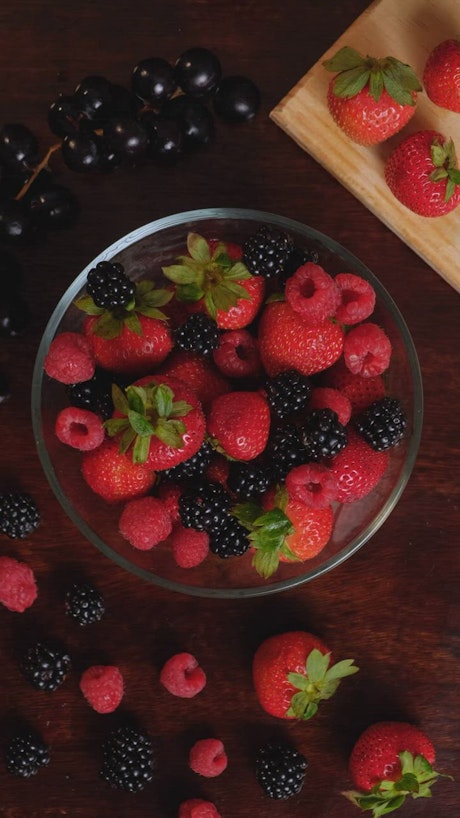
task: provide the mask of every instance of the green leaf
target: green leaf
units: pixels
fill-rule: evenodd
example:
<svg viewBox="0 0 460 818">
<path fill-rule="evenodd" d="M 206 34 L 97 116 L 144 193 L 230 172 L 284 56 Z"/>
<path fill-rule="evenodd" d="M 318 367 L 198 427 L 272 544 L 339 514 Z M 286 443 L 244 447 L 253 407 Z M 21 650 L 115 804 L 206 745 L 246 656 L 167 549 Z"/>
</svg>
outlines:
<svg viewBox="0 0 460 818">
<path fill-rule="evenodd" d="M 166 278 L 179 285 L 197 283 L 201 284 L 202 281 L 197 282 L 197 273 L 192 266 L 175 264 L 162 268 L 162 271 Z"/>
<path fill-rule="evenodd" d="M 374 70 L 370 72 L 369 91 L 374 100 L 377 102 L 380 98 L 384 87 L 383 76 L 382 72 L 380 70 L 374 71 Z"/>
<path fill-rule="evenodd" d="M 336 77 L 333 83 L 333 90 L 335 95 L 341 98 L 350 98 L 356 96 L 368 83 L 370 76 L 370 69 L 359 68 L 355 68 L 340 74 Z"/>
<path fill-rule="evenodd" d="M 224 276 L 225 280 L 247 280 L 253 277 L 249 270 L 243 262 L 235 262 L 228 271 L 225 272 Z"/>
<path fill-rule="evenodd" d="M 128 419 L 131 426 L 138 436 L 150 438 L 154 433 L 154 429 L 148 419 L 144 415 L 137 412 L 131 409 L 128 414 Z"/>
<path fill-rule="evenodd" d="M 328 681 L 337 679 L 338 680 L 353 675 L 359 671 L 359 668 L 355 665 L 353 659 L 344 659 L 332 665 L 328 668 L 326 676 Z"/>
<path fill-rule="evenodd" d="M 192 405 L 183 400 L 173 403 L 169 415 L 170 418 L 185 417 L 193 409 Z"/>
<path fill-rule="evenodd" d="M 275 549 L 273 550 L 257 550 L 254 555 L 252 561 L 253 566 L 259 575 L 266 579 L 267 579 L 275 573 L 278 568 L 279 562 L 279 551 Z"/>
<path fill-rule="evenodd" d="M 150 318 L 159 320 L 164 321 L 168 320 L 168 317 L 160 310 L 154 307 L 142 306 L 136 308 L 137 313 Z"/>
<path fill-rule="evenodd" d="M 183 448 L 184 445 L 183 436 L 186 430 L 186 426 L 183 422 L 176 420 L 167 420 L 163 418 L 160 418 L 155 428 L 155 435 L 164 443 L 168 446 L 178 449 Z"/>
<path fill-rule="evenodd" d="M 170 302 L 174 295 L 173 290 L 159 289 L 157 290 L 151 290 L 142 297 L 139 302 L 139 306 L 146 307 L 160 307 L 165 305 Z"/>
<path fill-rule="evenodd" d="M 232 508 L 232 513 L 244 527 L 251 531 L 253 528 L 255 520 L 260 517 L 262 511 L 261 506 L 254 501 L 250 501 L 243 503 L 239 503 Z"/>
<path fill-rule="evenodd" d="M 191 302 L 195 302 L 199 300 L 204 296 L 204 292 L 203 288 L 199 285 L 195 283 L 184 285 L 179 285 L 176 290 L 176 298 L 180 301 Z"/>
<path fill-rule="evenodd" d="M 281 534 L 285 536 L 293 532 L 294 528 L 291 522 L 284 512 L 279 508 L 275 507 L 256 518 L 254 522 L 254 527 L 259 527 L 264 529 L 264 533 L 274 533 L 278 535 Z"/>
<path fill-rule="evenodd" d="M 142 279 L 136 282 L 136 300 L 144 298 L 147 293 L 154 289 L 155 285 L 154 281 L 150 279 Z"/>
<path fill-rule="evenodd" d="M 134 430 L 129 426 L 124 432 L 120 439 L 119 448 L 119 452 L 123 454 L 126 453 L 136 438 L 136 434 Z"/>
<path fill-rule="evenodd" d="M 215 320 L 217 316 L 217 308 L 213 296 L 213 292 L 209 289 L 205 294 L 204 298 L 207 312 L 211 317 Z"/>
<path fill-rule="evenodd" d="M 124 325 L 132 332 L 139 336 L 143 335 L 142 327 L 139 319 L 136 313 L 132 312 L 125 318 L 123 320 Z"/>
<path fill-rule="evenodd" d="M 303 720 L 308 720 L 318 713 L 318 704 L 314 701 L 309 700 L 307 694 L 303 692 L 299 692 L 292 697 L 290 706 L 286 715 L 295 717 L 295 718 Z"/>
<path fill-rule="evenodd" d="M 360 53 L 351 47 L 345 46 L 340 49 L 333 57 L 326 60 L 322 63 L 326 70 L 333 72 L 341 72 L 356 68 L 365 63 L 364 59 Z"/>
<path fill-rule="evenodd" d="M 398 77 L 393 76 L 391 72 L 384 71 L 383 76 L 383 82 L 385 89 L 395 102 L 403 106 L 415 106 L 416 103 L 410 90 L 406 90 L 401 84 Z"/>
<path fill-rule="evenodd" d="M 133 410 L 141 414 L 146 414 L 147 396 L 146 390 L 142 387 L 134 385 L 129 385 L 126 390 L 126 395 L 128 403 L 128 411 Z"/>
<path fill-rule="evenodd" d="M 124 391 L 115 383 L 112 384 L 111 392 L 112 400 L 114 404 L 114 408 L 124 415 L 126 416 L 129 410 L 129 404 L 128 399 Z"/>
<path fill-rule="evenodd" d="M 306 673 L 311 684 L 315 684 L 322 683 L 326 677 L 326 673 L 328 669 L 330 660 L 330 653 L 324 654 L 316 648 L 313 648 L 307 657 L 306 666 Z"/>
<path fill-rule="evenodd" d="M 232 261 L 225 248 L 225 244 L 219 243 L 216 248 L 212 256 L 212 261 L 219 266 L 222 270 L 227 271 L 231 269 L 232 265 Z"/>
<path fill-rule="evenodd" d="M 108 312 L 104 312 L 95 322 L 91 330 L 94 334 L 106 340 L 110 340 L 116 338 L 121 334 L 123 327 L 123 320 L 117 318 L 113 316 Z"/>
<path fill-rule="evenodd" d="M 103 314 L 105 312 L 104 308 L 98 307 L 94 302 L 91 296 L 85 295 L 74 301 L 74 306 L 89 315 L 95 316 Z"/>
<path fill-rule="evenodd" d="M 398 77 L 401 84 L 406 90 L 418 91 L 422 91 L 422 85 L 417 75 L 411 66 L 401 62 L 395 58 L 390 56 L 383 61 L 384 71 L 391 71 L 393 76 Z"/>
<path fill-rule="evenodd" d="M 250 301 L 251 297 L 246 288 L 236 282 L 225 280 L 225 282 L 222 286 L 226 288 L 228 292 L 232 293 L 236 298 L 238 300 L 242 299 Z"/>
<path fill-rule="evenodd" d="M 150 445 L 150 437 L 145 437 L 138 435 L 136 437 L 133 449 L 133 462 L 137 464 L 141 464 L 145 463 L 148 457 Z"/>
<path fill-rule="evenodd" d="M 211 254 L 209 245 L 205 238 L 196 233 L 190 232 L 187 237 L 187 248 L 188 252 L 193 259 L 202 263 L 208 263 L 211 259 Z"/>
<path fill-rule="evenodd" d="M 121 418 L 115 418 L 109 419 L 104 422 L 104 427 L 110 437 L 114 437 L 126 428 L 128 424 L 127 417 Z"/>
<path fill-rule="evenodd" d="M 160 418 L 168 418 L 172 409 L 174 394 L 171 388 L 165 384 L 161 384 L 152 388 L 152 403 L 157 413 Z"/>
</svg>

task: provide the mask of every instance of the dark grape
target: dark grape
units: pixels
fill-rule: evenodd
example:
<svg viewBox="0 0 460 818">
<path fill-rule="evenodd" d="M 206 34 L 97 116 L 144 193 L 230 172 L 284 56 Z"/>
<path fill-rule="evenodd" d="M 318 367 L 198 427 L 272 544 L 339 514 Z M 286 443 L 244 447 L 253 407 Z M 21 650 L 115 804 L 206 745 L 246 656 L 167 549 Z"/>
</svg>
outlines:
<svg viewBox="0 0 460 818">
<path fill-rule="evenodd" d="M 96 75 L 86 77 L 80 81 L 75 90 L 74 95 L 77 105 L 87 119 L 93 122 L 94 124 L 101 123 L 112 113 L 112 91 L 111 84 L 105 77 Z"/>
<path fill-rule="evenodd" d="M 52 133 L 62 138 L 66 136 L 75 134 L 79 128 L 79 119 L 81 112 L 74 96 L 66 96 L 62 95 L 49 106 L 47 117 L 48 124 Z"/>
<path fill-rule="evenodd" d="M 38 151 L 39 149 L 38 140 L 29 128 L 21 124 L 11 123 L 3 126 L 0 130 L 0 159 L 6 167 L 14 170 L 33 169 L 38 161 Z"/>
<path fill-rule="evenodd" d="M 0 239 L 9 243 L 19 244 L 26 243 L 32 236 L 34 231 L 32 221 L 25 204 L 22 201 L 8 200 L 0 204 Z"/>
<path fill-rule="evenodd" d="M 143 106 L 142 100 L 129 90 L 121 85 L 111 84 L 111 90 L 112 100 L 111 107 L 113 116 L 125 116 L 134 117 L 139 113 Z"/>
<path fill-rule="evenodd" d="M 173 163 L 182 155 L 184 148 L 184 137 L 180 125 L 174 120 L 164 119 L 160 117 L 156 125 L 155 134 L 151 145 L 150 154 L 152 157 L 161 163 Z"/>
<path fill-rule="evenodd" d="M 221 66 L 219 61 L 215 54 L 206 48 L 194 47 L 183 52 L 176 62 L 175 67 L 175 75 L 177 83 L 183 91 L 193 97 L 200 97 L 208 95 L 215 91 L 219 83 L 221 76 Z"/>
<path fill-rule="evenodd" d="M 186 144 L 191 147 L 205 146 L 209 144 L 214 134 L 214 121 L 212 115 L 208 109 L 203 103 L 184 94 L 173 98 L 163 105 L 161 111 L 163 117 L 174 119 L 180 124 Z"/>
<path fill-rule="evenodd" d="M 92 135 L 80 133 L 64 137 L 62 144 L 62 156 L 65 163 L 70 169 L 76 172 L 90 172 L 97 169 L 100 156 L 100 141 L 96 135 Z"/>
<path fill-rule="evenodd" d="M 165 59 L 152 57 L 153 58 L 144 59 L 139 62 L 134 69 L 132 75 L 132 90 L 144 101 L 154 104 L 159 104 L 171 97 L 177 87 L 174 69 Z"/>
<path fill-rule="evenodd" d="M 119 117 L 109 120 L 104 126 L 103 135 L 106 146 L 115 153 L 122 157 L 131 158 L 139 158 L 145 155 L 149 146 L 149 141 L 147 133 L 142 124 L 134 119 L 126 117 Z"/>
<path fill-rule="evenodd" d="M 35 224 L 41 228 L 57 229 L 71 226 L 77 221 L 79 210 L 77 199 L 67 187 L 57 184 L 53 184 L 41 191 L 33 194 L 27 200 L 29 211 Z"/>
<path fill-rule="evenodd" d="M 16 293 L 9 296 L 0 295 L 0 337 L 15 337 L 22 334 L 27 327 L 30 321 L 30 308 L 20 294 Z"/>
<path fill-rule="evenodd" d="M 260 105 L 260 93 L 257 87 L 252 80 L 242 76 L 229 76 L 222 79 L 216 92 L 213 102 L 213 106 L 216 113 L 224 120 L 230 122 L 241 122 L 251 120 L 255 115 Z"/>
</svg>

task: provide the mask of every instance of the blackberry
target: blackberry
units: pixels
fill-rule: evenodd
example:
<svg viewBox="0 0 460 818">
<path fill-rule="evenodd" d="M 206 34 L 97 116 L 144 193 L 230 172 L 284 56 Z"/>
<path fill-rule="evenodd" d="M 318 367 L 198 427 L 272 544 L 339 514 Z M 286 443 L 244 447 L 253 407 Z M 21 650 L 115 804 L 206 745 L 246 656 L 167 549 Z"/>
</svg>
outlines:
<svg viewBox="0 0 460 818">
<path fill-rule="evenodd" d="M 22 659 L 20 667 L 24 676 L 35 689 L 49 692 L 53 692 L 63 683 L 70 668 L 71 663 L 69 655 L 57 646 L 42 642 L 37 642 L 28 649 Z"/>
<path fill-rule="evenodd" d="M 272 799 L 286 799 L 298 794 L 302 788 L 307 767 L 307 761 L 304 755 L 295 749 L 283 744 L 269 743 L 259 749 L 256 759 L 256 779 L 266 794 Z"/>
<path fill-rule="evenodd" d="M 295 370 L 289 370 L 279 374 L 275 377 L 267 380 L 265 386 L 267 396 L 267 400 L 272 410 L 279 418 L 283 419 L 299 412 L 305 407 L 311 397 L 312 387 L 310 379 Z"/>
<path fill-rule="evenodd" d="M 112 396 L 112 376 L 104 370 L 96 369 L 94 376 L 89 380 L 73 384 L 67 385 L 66 392 L 69 402 L 76 407 L 92 411 L 99 415 L 105 420 L 109 419 L 112 416 L 114 407 Z"/>
<path fill-rule="evenodd" d="M 74 583 L 66 593 L 65 606 L 66 613 L 83 626 L 96 622 L 101 620 L 105 612 L 104 600 L 100 592 L 88 583 Z"/>
<path fill-rule="evenodd" d="M 8 772 L 24 778 L 28 778 L 34 775 L 38 772 L 39 768 L 48 764 L 50 760 L 49 749 L 38 735 L 30 732 L 28 732 L 14 737 L 9 743 L 6 749 L 5 754 L 6 767 Z"/>
<path fill-rule="evenodd" d="M 191 457 L 187 460 L 169 469 L 162 471 L 162 476 L 174 481 L 178 480 L 189 479 L 201 476 L 211 461 L 213 450 L 211 445 L 205 440 L 199 450 Z"/>
<path fill-rule="evenodd" d="M 146 732 L 129 727 L 123 726 L 117 728 L 110 733 L 103 744 L 103 761 L 100 773 L 102 778 L 116 788 L 130 792 L 138 792 L 144 789 L 145 785 L 151 781 L 153 776 L 154 760 L 152 741 Z"/>
<path fill-rule="evenodd" d="M 28 493 L 11 491 L 0 493 L 0 531 L 11 538 L 25 538 L 37 528 L 40 522 L 40 515 L 33 499 Z"/>
<path fill-rule="evenodd" d="M 229 510 L 231 503 L 231 497 L 221 484 L 208 481 L 201 481 L 182 493 L 179 499 L 179 513 L 183 527 L 194 528 L 201 531 L 210 531 L 214 526 L 216 521 L 220 519 L 221 513 Z"/>
<path fill-rule="evenodd" d="M 381 452 L 396 445 L 403 438 L 407 425 L 407 418 L 399 400 L 390 397 L 386 397 L 374 402 L 361 413 L 355 420 L 355 427 L 359 433 L 374 450 Z"/>
<path fill-rule="evenodd" d="M 135 292 L 135 284 L 127 277 L 121 264 L 102 261 L 89 271 L 87 278 L 87 292 L 92 298 L 97 307 L 110 310 L 120 307 L 125 307 L 133 299 Z"/>
<path fill-rule="evenodd" d="M 289 471 L 296 466 L 302 465 L 307 462 L 307 455 L 305 447 L 302 442 L 298 428 L 292 424 L 285 424 L 274 429 L 270 436 L 267 446 L 265 455 L 272 471 L 274 480 L 280 481 L 284 480 Z"/>
<path fill-rule="evenodd" d="M 209 316 L 201 313 L 196 313 L 189 316 L 186 320 L 175 332 L 175 341 L 177 346 L 183 350 L 192 351 L 204 356 L 209 355 L 219 346 L 219 331 L 215 320 Z"/>
<path fill-rule="evenodd" d="M 291 252 L 286 261 L 280 283 L 285 283 L 287 279 L 295 273 L 299 267 L 309 262 L 316 264 L 319 264 L 319 255 L 317 251 L 313 250 L 306 250 L 297 246 L 293 246 Z"/>
<path fill-rule="evenodd" d="M 271 470 L 264 464 L 253 461 L 244 462 L 232 461 L 230 464 L 229 475 L 227 479 L 227 484 L 230 490 L 240 499 L 247 499 L 259 496 L 266 492 L 271 482 Z"/>
<path fill-rule="evenodd" d="M 285 265 L 292 251 L 293 245 L 293 240 L 286 232 L 262 225 L 256 233 L 251 236 L 243 243 L 242 254 L 243 261 L 253 275 L 263 276 L 267 279 L 271 279 L 283 273 Z"/>
<path fill-rule="evenodd" d="M 210 551 L 217 556 L 223 559 L 235 556 L 241 556 L 248 550 L 249 546 L 248 532 L 234 516 L 227 511 L 223 511 L 215 517 L 214 523 L 209 530 L 210 534 L 209 545 Z"/>
<path fill-rule="evenodd" d="M 346 446 L 348 437 L 346 429 L 338 420 L 337 413 L 330 409 L 320 409 L 312 412 L 303 426 L 301 432 L 301 439 L 306 451 L 308 461 L 318 461 L 324 458 L 333 458 Z"/>
</svg>

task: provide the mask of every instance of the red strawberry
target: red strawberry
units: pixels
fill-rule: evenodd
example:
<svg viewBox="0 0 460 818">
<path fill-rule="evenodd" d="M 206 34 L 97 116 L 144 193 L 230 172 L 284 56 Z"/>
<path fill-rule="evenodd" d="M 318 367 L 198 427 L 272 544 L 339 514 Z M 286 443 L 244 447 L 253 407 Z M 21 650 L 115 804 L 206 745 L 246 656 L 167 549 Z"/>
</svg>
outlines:
<svg viewBox="0 0 460 818">
<path fill-rule="evenodd" d="M 82 459 L 82 475 L 92 490 L 108 502 L 115 502 L 145 495 L 154 484 L 156 477 L 155 472 L 147 465 L 134 463 L 129 455 L 120 453 L 118 442 L 107 438 L 98 448 L 84 453 Z"/>
<path fill-rule="evenodd" d="M 385 385 L 382 377 L 379 375 L 372 377 L 365 377 L 361 375 L 351 373 L 342 358 L 322 376 L 322 382 L 326 387 L 330 387 L 336 389 L 346 397 L 351 403 L 353 413 L 359 412 L 368 407 L 371 403 L 384 397 L 386 393 Z"/>
<path fill-rule="evenodd" d="M 349 769 L 353 784 L 358 789 L 343 793 L 351 802 L 365 811 L 371 811 L 374 818 L 390 813 L 402 806 L 408 795 L 414 798 L 431 797 L 431 787 L 441 775 L 432 768 L 435 758 L 435 751 L 431 741 L 422 731 L 407 722 L 377 722 L 367 728 L 357 741 L 352 751 L 349 762 Z"/>
<path fill-rule="evenodd" d="M 281 372 L 294 369 L 305 375 L 317 373 L 329 367 L 340 357 L 343 347 L 344 333 L 340 325 L 327 320 L 315 325 L 309 324 L 285 302 L 269 303 L 264 309 L 261 318 L 258 335 L 260 356 L 265 369 L 269 376 L 273 377 Z"/>
<path fill-rule="evenodd" d="M 270 427 L 270 410 L 267 402 L 263 396 L 257 392 L 234 391 L 225 395 L 221 395 L 213 400 L 210 407 L 207 427 L 209 435 L 213 438 L 215 448 L 232 458 L 245 461 L 253 459 L 263 452 L 267 443 Z"/>
<path fill-rule="evenodd" d="M 423 77 L 425 90 L 429 98 L 438 106 L 456 112 L 460 112 L 460 38 L 452 38 L 441 42 L 430 53 L 426 62 Z"/>
<path fill-rule="evenodd" d="M 422 87 L 412 68 L 391 56 L 380 59 L 368 56 L 364 57 L 351 47 L 343 47 L 330 59 L 322 63 L 326 69 L 337 74 L 329 84 L 327 99 L 329 110 L 335 122 L 352 140 L 362 145 L 373 145 L 384 141 L 401 130 L 414 115 L 417 99 L 417 93 Z"/>
<path fill-rule="evenodd" d="M 261 644 L 254 655 L 252 671 L 255 690 L 260 704 L 267 713 L 278 718 L 307 720 L 316 714 L 321 701 L 332 697 L 340 684 L 340 680 L 359 671 L 350 658 L 334 664 L 330 649 L 316 636 L 304 631 L 291 631 L 270 637 Z"/>
<path fill-rule="evenodd" d="M 444 215 L 455 209 L 460 203 L 460 171 L 456 165 L 455 147 L 453 142 L 434 130 L 420 130 L 406 137 L 391 154 L 385 166 L 385 179 L 394 196 L 405 206 L 416 214 L 427 217 L 436 217 Z"/>
<path fill-rule="evenodd" d="M 338 483 L 338 488 L 336 498 L 339 503 L 351 503 L 361 499 L 373 490 L 385 473 L 389 458 L 388 451 L 376 452 L 367 442 L 351 429 L 348 429 L 348 441 L 345 447 L 331 462 L 330 468 Z"/>
<path fill-rule="evenodd" d="M 191 351 L 175 349 L 157 371 L 155 375 L 166 375 L 175 377 L 182 381 L 195 392 L 201 404 L 205 406 L 211 402 L 213 398 L 230 391 L 230 385 L 212 362 L 203 356 Z"/>
<path fill-rule="evenodd" d="M 139 376 L 153 369 L 163 362 L 173 347 L 173 342 L 170 330 L 165 321 L 142 315 L 138 315 L 138 320 L 140 328 L 140 332 L 133 330 L 125 324 L 115 337 L 99 335 L 100 326 L 97 317 L 91 316 L 85 319 L 83 326 L 83 332 L 91 342 L 93 355 L 97 364 L 105 369 L 133 377 Z"/>
</svg>

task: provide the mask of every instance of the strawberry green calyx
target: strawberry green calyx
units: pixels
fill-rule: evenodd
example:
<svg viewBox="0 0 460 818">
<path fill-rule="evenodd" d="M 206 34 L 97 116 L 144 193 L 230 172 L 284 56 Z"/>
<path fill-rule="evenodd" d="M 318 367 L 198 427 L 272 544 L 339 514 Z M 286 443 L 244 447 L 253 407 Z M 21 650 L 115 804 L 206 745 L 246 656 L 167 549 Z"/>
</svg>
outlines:
<svg viewBox="0 0 460 818">
<path fill-rule="evenodd" d="M 379 818 L 394 811 L 403 805 L 408 796 L 414 798 L 431 797 L 431 786 L 441 777 L 449 777 L 436 772 L 423 755 L 414 756 L 409 751 L 403 751 L 399 756 L 401 767 L 401 777 L 396 781 L 384 780 L 374 786 L 369 793 L 365 793 L 357 791 L 347 791 L 342 793 L 346 798 L 363 811 L 370 811 L 375 818 Z"/>
<path fill-rule="evenodd" d="M 182 400 L 175 401 L 172 389 L 168 385 L 151 383 L 143 386 L 131 385 L 124 391 L 114 383 L 112 387 L 112 396 L 115 409 L 120 415 L 105 422 L 104 426 L 110 438 L 120 434 L 119 453 L 126 453 L 132 445 L 132 458 L 134 463 L 145 463 L 149 454 L 150 439 L 154 436 L 170 447 L 178 449 L 184 447 L 183 436 L 187 428 L 181 419 L 194 407 Z"/>
<path fill-rule="evenodd" d="M 167 320 L 167 316 L 159 309 L 168 303 L 173 296 L 172 292 L 165 289 L 155 287 L 155 283 L 150 280 L 140 280 L 136 285 L 134 298 L 125 306 L 109 310 L 97 306 L 91 296 L 87 294 L 78 299 L 74 303 L 76 307 L 90 316 L 97 317 L 91 331 L 95 334 L 107 340 L 118 337 L 125 326 L 138 335 L 142 335 L 142 327 L 138 317 L 139 314 L 148 317 L 160 320 Z"/>
<path fill-rule="evenodd" d="M 176 285 L 176 297 L 183 301 L 194 302 L 204 299 L 207 311 L 212 318 L 216 318 L 218 309 L 226 312 L 240 300 L 250 298 L 246 290 L 239 282 L 253 277 L 242 261 L 233 261 L 228 254 L 224 243 L 220 241 L 212 251 L 210 245 L 206 239 L 195 233 L 189 233 L 187 237 L 187 247 L 188 255 L 179 256 L 176 264 L 162 268 L 163 274 Z"/>
<path fill-rule="evenodd" d="M 252 563 L 258 574 L 266 579 L 276 572 L 281 554 L 289 560 L 295 561 L 297 558 L 286 544 L 286 537 L 294 531 L 294 527 L 282 508 L 276 507 L 266 512 L 257 503 L 252 502 L 242 503 L 235 506 L 232 511 L 242 525 L 250 532 L 248 538 L 252 547 L 255 551 Z"/>
<path fill-rule="evenodd" d="M 403 106 L 415 106 L 414 92 L 423 90 L 421 84 L 412 68 L 393 57 L 377 58 L 368 56 L 364 57 L 353 48 L 345 46 L 338 51 L 333 57 L 323 62 L 323 66 L 329 71 L 337 73 L 337 77 L 333 80 L 333 90 L 336 96 L 343 98 L 350 98 L 355 96 L 367 86 L 373 99 L 378 102 L 384 89 L 394 101 Z"/>
<path fill-rule="evenodd" d="M 317 713 L 320 701 L 331 698 L 336 691 L 342 679 L 358 672 L 359 668 L 353 664 L 354 659 L 345 659 L 330 666 L 330 653 L 324 654 L 315 647 L 307 657 L 305 674 L 293 672 L 287 674 L 288 681 L 299 691 L 292 696 L 290 707 L 285 715 L 307 721 Z"/>
<path fill-rule="evenodd" d="M 436 182 L 446 179 L 447 181 L 444 201 L 448 202 L 456 190 L 456 187 L 460 185 L 460 171 L 456 166 L 456 160 L 455 147 L 451 138 L 442 145 L 436 138 L 432 143 L 430 151 L 432 161 L 435 168 L 430 175 L 431 181 Z"/>
</svg>

